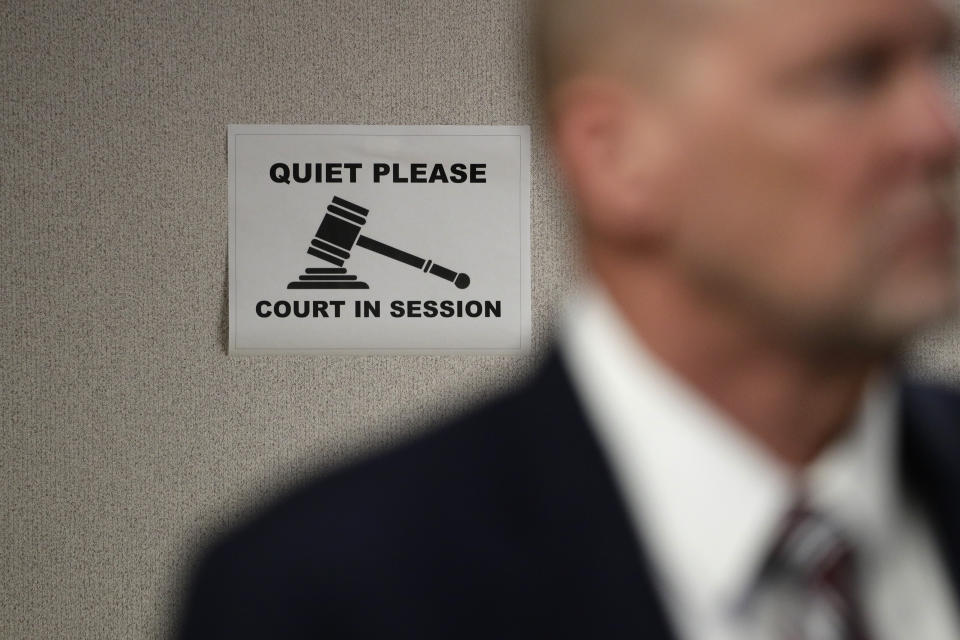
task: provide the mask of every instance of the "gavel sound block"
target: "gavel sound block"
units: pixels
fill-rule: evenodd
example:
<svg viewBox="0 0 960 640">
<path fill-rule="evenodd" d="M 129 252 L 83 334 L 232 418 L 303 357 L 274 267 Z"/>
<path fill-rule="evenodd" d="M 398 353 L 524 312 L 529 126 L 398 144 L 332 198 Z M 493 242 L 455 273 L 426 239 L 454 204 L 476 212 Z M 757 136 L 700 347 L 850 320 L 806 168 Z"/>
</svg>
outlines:
<svg viewBox="0 0 960 640">
<path fill-rule="evenodd" d="M 470 277 L 464 273 L 459 273 L 433 262 L 368 237 L 360 233 L 366 221 L 369 210 L 335 195 L 306 253 L 333 264 L 335 268 L 307 269 L 298 281 L 289 283 L 288 289 L 368 289 L 368 284 L 357 281 L 357 276 L 347 275 L 344 265 L 351 255 L 351 251 L 356 245 L 449 281 L 462 290 L 470 285 Z"/>
</svg>

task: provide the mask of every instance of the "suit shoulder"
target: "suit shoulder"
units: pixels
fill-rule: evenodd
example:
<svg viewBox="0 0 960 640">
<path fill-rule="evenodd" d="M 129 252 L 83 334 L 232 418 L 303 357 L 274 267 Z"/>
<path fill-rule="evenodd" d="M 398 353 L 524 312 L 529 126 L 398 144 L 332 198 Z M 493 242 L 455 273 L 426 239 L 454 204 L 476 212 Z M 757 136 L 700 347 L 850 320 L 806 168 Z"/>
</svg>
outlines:
<svg viewBox="0 0 960 640">
<path fill-rule="evenodd" d="M 904 435 L 904 443 L 907 457 L 920 457 L 928 464 L 938 465 L 945 469 L 960 466 L 960 390 L 941 384 L 908 382 L 903 385 L 902 406 L 902 416 L 905 428 Z"/>
<path fill-rule="evenodd" d="M 943 383 L 932 383 L 908 381 L 903 384 L 903 406 L 908 418 L 935 425 L 949 425 L 955 427 L 960 426 L 960 389 Z"/>
<path fill-rule="evenodd" d="M 357 606 L 382 597 L 381 609 L 401 604 L 397 594 L 404 594 L 407 604 L 437 602 L 464 587 L 463 579 L 505 588 L 504 581 L 536 555 L 537 510 L 545 443 L 555 442 L 558 424 L 575 419 L 577 405 L 557 356 L 553 356 L 515 391 L 479 405 L 458 418 L 413 437 L 399 445 L 373 453 L 317 477 L 273 503 L 223 537 L 207 551 L 195 576 L 186 611 L 185 637 L 214 637 L 206 630 L 228 618 L 231 630 L 243 628 L 245 634 L 266 623 L 312 627 L 320 615 L 327 621 L 365 618 Z M 220 615 L 221 610 L 249 604 L 250 615 Z M 397 610 L 397 619 L 407 614 Z"/>
<path fill-rule="evenodd" d="M 459 417 L 414 436 L 397 445 L 367 455 L 323 473 L 269 504 L 219 540 L 210 554 L 255 562 L 262 549 L 270 548 L 271 563 L 278 561 L 278 549 L 315 548 L 319 540 L 333 547 L 362 547 L 369 551 L 414 538 L 425 540 L 466 527 L 481 529 L 500 519 L 494 515 L 515 497 L 517 487 L 523 483 L 525 455 L 535 432 L 543 397 L 538 379 L 527 380 L 519 389 L 479 405 Z"/>
</svg>

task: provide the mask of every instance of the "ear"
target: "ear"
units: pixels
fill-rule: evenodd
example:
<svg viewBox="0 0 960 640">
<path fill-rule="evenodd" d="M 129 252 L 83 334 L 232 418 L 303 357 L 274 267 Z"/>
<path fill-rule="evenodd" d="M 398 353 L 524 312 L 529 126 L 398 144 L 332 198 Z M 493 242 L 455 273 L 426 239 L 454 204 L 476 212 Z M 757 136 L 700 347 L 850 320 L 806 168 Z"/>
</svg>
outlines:
<svg viewBox="0 0 960 640">
<path fill-rule="evenodd" d="M 648 241 L 663 231 L 663 209 L 657 202 L 657 177 L 660 172 L 656 120 L 653 105 L 645 103 L 637 90 L 615 79 L 583 77 L 569 80 L 555 92 L 552 102 L 552 131 L 558 159 L 577 200 L 585 231 L 629 241 L 633 240 Z"/>
</svg>

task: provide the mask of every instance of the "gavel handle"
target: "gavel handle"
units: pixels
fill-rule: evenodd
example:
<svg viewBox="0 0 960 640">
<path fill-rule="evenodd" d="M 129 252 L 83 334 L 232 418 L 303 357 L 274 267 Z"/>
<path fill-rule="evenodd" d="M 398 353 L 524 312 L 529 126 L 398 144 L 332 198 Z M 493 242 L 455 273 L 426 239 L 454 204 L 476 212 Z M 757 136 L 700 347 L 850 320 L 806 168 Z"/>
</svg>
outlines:
<svg viewBox="0 0 960 640">
<path fill-rule="evenodd" d="M 470 283 L 470 277 L 464 273 L 458 273 L 452 270 L 386 244 L 360 234 L 356 241 L 356 245 L 411 266 L 454 283 L 459 289 L 466 289 Z"/>
</svg>

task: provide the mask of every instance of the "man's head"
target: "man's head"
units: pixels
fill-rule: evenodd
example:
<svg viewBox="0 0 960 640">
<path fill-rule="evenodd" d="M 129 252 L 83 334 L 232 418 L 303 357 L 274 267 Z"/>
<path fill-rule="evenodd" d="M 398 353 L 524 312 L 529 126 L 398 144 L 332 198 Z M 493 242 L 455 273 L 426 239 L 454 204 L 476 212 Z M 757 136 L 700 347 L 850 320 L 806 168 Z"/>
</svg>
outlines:
<svg viewBox="0 0 960 640">
<path fill-rule="evenodd" d="M 818 346 L 885 350 L 897 345 L 923 325 L 952 311 L 958 298 L 953 174 L 960 143 L 954 116 L 938 71 L 952 36 L 947 14 L 932 0 L 546 0 L 539 13 L 541 86 L 559 157 L 578 203 L 588 252 L 605 264 L 660 270 L 706 301 L 787 339 Z"/>
</svg>

